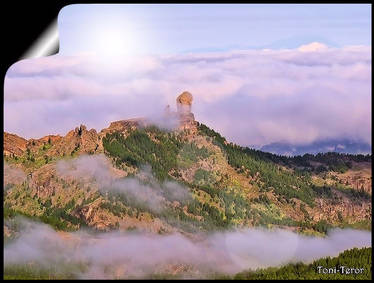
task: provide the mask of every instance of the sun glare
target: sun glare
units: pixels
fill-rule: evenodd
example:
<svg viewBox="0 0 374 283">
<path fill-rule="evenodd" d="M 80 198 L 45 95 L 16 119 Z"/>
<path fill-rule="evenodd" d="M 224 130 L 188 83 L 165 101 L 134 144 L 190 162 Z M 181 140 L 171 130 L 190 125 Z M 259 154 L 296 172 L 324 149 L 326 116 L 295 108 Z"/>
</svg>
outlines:
<svg viewBox="0 0 374 283">
<path fill-rule="evenodd" d="M 122 27 L 120 28 L 113 24 L 94 30 L 96 43 L 95 41 L 93 45 L 95 53 L 101 56 L 110 57 L 126 56 L 135 54 L 139 50 L 136 47 L 138 40 L 133 31 L 131 31 L 131 27 L 129 26 L 125 28 Z"/>
</svg>

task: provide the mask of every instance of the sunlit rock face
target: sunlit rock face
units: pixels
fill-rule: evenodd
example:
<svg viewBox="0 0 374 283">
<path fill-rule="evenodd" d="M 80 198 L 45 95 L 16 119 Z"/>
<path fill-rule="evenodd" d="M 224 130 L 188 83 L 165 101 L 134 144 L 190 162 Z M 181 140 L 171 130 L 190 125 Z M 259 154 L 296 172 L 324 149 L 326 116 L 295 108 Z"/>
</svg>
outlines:
<svg viewBox="0 0 374 283">
<path fill-rule="evenodd" d="M 196 129 L 196 124 L 195 119 L 193 113 L 191 113 L 191 109 L 193 98 L 193 97 L 190 92 L 184 91 L 183 93 L 178 96 L 176 100 L 177 104 L 177 113 L 179 121 L 179 129 L 182 130 L 189 130 L 194 132 Z"/>
<path fill-rule="evenodd" d="M 193 97 L 189 92 L 185 91 L 183 93 L 178 96 L 176 100 L 177 104 L 177 109 L 178 113 L 190 113 L 191 111 L 191 107 L 193 99 Z"/>
</svg>

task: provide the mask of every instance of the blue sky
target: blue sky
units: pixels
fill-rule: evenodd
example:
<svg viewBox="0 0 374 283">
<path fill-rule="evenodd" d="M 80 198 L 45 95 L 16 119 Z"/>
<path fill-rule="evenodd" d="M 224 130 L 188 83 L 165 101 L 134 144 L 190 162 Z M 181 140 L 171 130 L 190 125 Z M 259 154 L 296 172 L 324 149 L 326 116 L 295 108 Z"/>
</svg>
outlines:
<svg viewBox="0 0 374 283">
<path fill-rule="evenodd" d="M 76 4 L 64 7 L 60 12 L 58 20 L 61 54 L 67 54 L 91 52 L 101 44 L 110 44 L 111 40 L 107 38 L 107 31 L 116 30 L 118 37 L 126 38 L 124 45 L 131 46 L 131 52 L 150 54 L 210 51 L 217 51 L 233 49 L 264 48 L 294 48 L 304 44 L 316 41 L 335 47 L 340 47 L 348 45 L 371 45 L 371 6 L 367 4 L 325 4 L 321 5 L 311 4 L 242 4 L 238 5 L 222 4 L 193 4 L 173 5 L 169 4 L 147 5 L 142 4 L 110 5 L 92 5 Z"/>
</svg>

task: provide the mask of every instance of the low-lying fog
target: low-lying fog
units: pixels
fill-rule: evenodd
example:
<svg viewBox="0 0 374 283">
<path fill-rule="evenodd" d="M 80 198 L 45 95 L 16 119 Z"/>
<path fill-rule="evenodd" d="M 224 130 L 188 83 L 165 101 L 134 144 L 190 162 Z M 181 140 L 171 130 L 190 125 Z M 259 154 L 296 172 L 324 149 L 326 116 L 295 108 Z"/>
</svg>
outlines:
<svg viewBox="0 0 374 283">
<path fill-rule="evenodd" d="M 57 232 L 47 225 L 19 218 L 21 228 L 17 238 L 5 246 L 4 253 L 5 265 L 33 263 L 37 266 L 59 268 L 63 269 L 66 264 L 83 263 L 87 268 L 75 275 L 80 278 L 102 278 L 135 277 L 144 278 L 151 274 L 164 273 L 179 273 L 183 276 L 200 278 L 215 273 L 231 274 L 248 269 L 282 265 L 287 263 L 300 261 L 307 262 L 326 256 L 335 256 L 349 248 L 371 246 L 371 232 L 347 229 L 338 229 L 330 231 L 326 237 L 317 237 L 305 236 L 288 231 L 282 230 L 250 229 L 219 232 L 201 235 L 199 240 L 192 240 L 181 234 L 157 235 L 153 234 L 130 232 L 114 232 L 93 234 L 86 231 L 81 231 L 70 233 Z"/>
</svg>

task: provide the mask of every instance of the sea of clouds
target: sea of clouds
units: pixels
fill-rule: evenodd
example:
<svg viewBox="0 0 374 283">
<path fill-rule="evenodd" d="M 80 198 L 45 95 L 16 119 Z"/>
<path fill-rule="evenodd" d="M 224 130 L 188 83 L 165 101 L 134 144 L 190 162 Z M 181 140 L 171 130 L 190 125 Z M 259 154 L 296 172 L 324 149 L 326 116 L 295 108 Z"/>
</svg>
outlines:
<svg viewBox="0 0 374 283">
<path fill-rule="evenodd" d="M 196 53 L 164 56 L 123 57 L 109 62 L 104 59 L 86 55 L 65 57 L 58 55 L 38 59 L 24 60 L 12 65 L 6 75 L 4 93 L 4 130 L 26 137 L 39 137 L 49 134 L 64 134 L 81 123 L 98 130 L 107 127 L 111 121 L 141 116 L 158 117 L 167 104 L 175 107 L 175 96 L 186 90 L 194 95 L 193 110 L 197 119 L 220 132 L 230 140 L 240 144 L 257 146 L 280 141 L 295 144 L 305 144 L 317 140 L 346 138 L 371 143 L 371 46 L 350 46 L 339 48 L 331 48 L 319 43 L 313 43 L 294 49 L 272 50 L 244 50 L 208 53 Z"/>
</svg>

